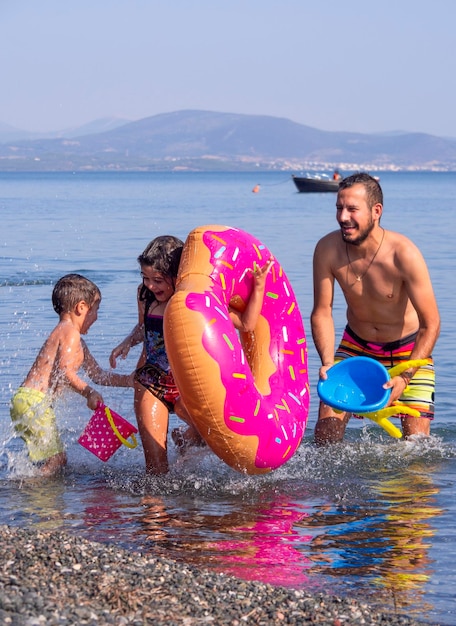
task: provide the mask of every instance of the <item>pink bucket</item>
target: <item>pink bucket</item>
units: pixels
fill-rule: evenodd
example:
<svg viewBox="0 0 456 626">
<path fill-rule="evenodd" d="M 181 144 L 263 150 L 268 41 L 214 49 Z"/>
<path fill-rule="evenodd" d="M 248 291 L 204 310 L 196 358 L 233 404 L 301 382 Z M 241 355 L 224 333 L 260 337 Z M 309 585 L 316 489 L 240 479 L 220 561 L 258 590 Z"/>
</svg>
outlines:
<svg viewBox="0 0 456 626">
<path fill-rule="evenodd" d="M 133 433 L 139 432 L 133 425 L 104 405 L 99 405 L 93 414 L 78 441 L 81 445 L 105 462 L 113 455 L 122 444 L 129 448 L 134 448 L 138 445 Z M 131 436 L 131 443 L 127 440 Z"/>
</svg>

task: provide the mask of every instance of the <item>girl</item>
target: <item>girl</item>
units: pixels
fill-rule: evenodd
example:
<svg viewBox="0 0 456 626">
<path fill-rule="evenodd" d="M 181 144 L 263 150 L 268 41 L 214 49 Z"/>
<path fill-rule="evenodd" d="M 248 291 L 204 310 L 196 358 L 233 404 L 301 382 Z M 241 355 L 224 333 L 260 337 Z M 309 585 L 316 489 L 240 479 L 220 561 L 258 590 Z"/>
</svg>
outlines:
<svg viewBox="0 0 456 626">
<path fill-rule="evenodd" d="M 168 472 L 167 448 L 166 444 L 170 411 L 186 417 L 186 413 L 173 380 L 164 345 L 163 328 L 163 317 L 166 305 L 173 294 L 183 245 L 181 240 L 172 236 L 161 236 L 152 240 L 137 260 L 140 265 L 142 280 L 137 292 L 138 322 L 131 332 L 111 353 L 110 363 L 115 369 L 117 357 L 126 358 L 131 347 L 143 342 L 143 348 L 137 365 L 134 390 L 134 407 L 145 456 L 146 472 L 154 474 L 162 474 Z"/>
<path fill-rule="evenodd" d="M 167 303 L 174 293 L 177 274 L 184 242 L 173 236 L 160 236 L 151 241 L 144 251 L 137 259 L 141 268 L 142 283 L 138 288 L 137 296 L 138 308 L 138 322 L 131 332 L 111 353 L 110 364 L 115 369 L 117 357 L 126 358 L 131 347 L 143 342 L 143 349 L 139 359 L 135 376 L 134 406 L 145 457 L 146 472 L 152 474 L 163 474 L 168 471 L 167 440 L 169 413 L 173 412 L 187 423 L 187 428 L 183 431 L 176 429 L 173 433 L 173 441 L 182 449 L 189 445 L 201 445 L 205 443 L 191 424 L 191 419 L 186 410 L 173 379 L 165 349 L 163 331 L 163 317 Z M 236 311 L 230 313 L 234 326 L 238 329 L 246 332 L 254 330 L 262 305 L 267 274 L 274 260 L 270 259 L 262 269 L 256 266 L 253 270 L 254 278 L 254 288 L 246 309 L 242 314 Z"/>
</svg>

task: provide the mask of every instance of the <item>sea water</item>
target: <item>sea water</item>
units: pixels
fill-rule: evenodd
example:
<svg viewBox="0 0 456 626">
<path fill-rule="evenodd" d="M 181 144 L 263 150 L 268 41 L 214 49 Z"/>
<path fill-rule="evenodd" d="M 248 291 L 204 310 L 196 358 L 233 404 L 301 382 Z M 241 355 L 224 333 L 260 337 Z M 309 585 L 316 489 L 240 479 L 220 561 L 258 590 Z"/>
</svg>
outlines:
<svg viewBox="0 0 456 626">
<path fill-rule="evenodd" d="M 316 385 L 319 362 L 309 333 L 309 316 L 312 304 L 312 253 L 320 236 L 336 227 L 334 194 L 298 194 L 288 173 L 92 173 L 0 174 L 0 489 L 0 523 L 52 530 L 62 529 L 88 539 L 113 543 L 131 550 L 168 557 L 244 578 L 317 591 L 358 595 L 385 610 L 397 611 L 442 624 L 454 624 L 456 477 L 456 421 L 453 389 L 455 352 L 454 237 L 456 230 L 456 173 L 380 173 L 385 199 L 382 226 L 405 233 L 418 244 L 428 263 L 442 317 L 442 332 L 435 351 L 437 381 L 436 412 L 431 439 L 405 442 L 391 439 L 374 424 L 351 420 L 344 443 L 318 450 L 311 441 L 318 408 Z M 184 239 L 192 228 L 207 224 L 224 224 L 244 229 L 262 240 L 280 261 L 293 285 L 308 334 L 312 402 L 305 438 L 294 458 L 277 470 L 264 476 L 244 476 L 227 467 L 208 450 L 201 449 L 181 458 L 169 442 L 171 469 L 167 477 L 145 477 L 142 450 L 123 447 L 105 464 L 76 443 L 91 415 L 82 398 L 73 394 L 58 401 L 58 421 L 70 460 L 64 477 L 36 480 L 21 441 L 14 436 L 9 419 L 9 398 L 26 374 L 40 346 L 57 321 L 50 299 L 54 281 L 67 272 L 80 272 L 99 284 L 103 297 L 98 320 L 87 335 L 87 343 L 100 364 L 107 369 L 109 352 L 136 325 L 136 289 L 140 279 L 136 258 L 154 236 L 172 233 Z M 106 401 L 119 414 L 134 423 L 131 389 L 102 389 Z M 338 338 L 344 326 L 344 302 L 339 290 L 336 294 L 335 315 Z M 130 372 L 135 365 L 139 349 L 133 349 L 127 360 L 119 363 L 119 371 Z"/>
</svg>

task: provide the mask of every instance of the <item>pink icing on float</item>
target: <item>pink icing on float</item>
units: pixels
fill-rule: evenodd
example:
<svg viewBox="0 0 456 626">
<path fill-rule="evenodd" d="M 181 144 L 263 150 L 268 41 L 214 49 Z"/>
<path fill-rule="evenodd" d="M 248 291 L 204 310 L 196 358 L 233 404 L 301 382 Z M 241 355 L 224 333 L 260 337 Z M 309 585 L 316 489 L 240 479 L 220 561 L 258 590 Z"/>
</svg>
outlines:
<svg viewBox="0 0 456 626">
<path fill-rule="evenodd" d="M 231 467 L 248 474 L 265 473 L 280 466 L 290 459 L 297 449 L 303 437 L 309 410 L 309 391 L 306 339 L 301 314 L 291 286 L 282 268 L 276 259 L 267 276 L 264 301 L 255 332 L 238 334 L 229 317 L 229 307 L 242 311 L 252 290 L 252 274 L 249 270 L 256 263 L 262 267 L 272 255 L 259 240 L 246 232 L 225 226 L 211 225 L 197 228 L 190 233 L 185 244 L 176 284 L 176 292 L 167 305 L 164 320 L 165 343 L 172 370 L 183 401 L 198 431 L 215 453 Z"/>
</svg>

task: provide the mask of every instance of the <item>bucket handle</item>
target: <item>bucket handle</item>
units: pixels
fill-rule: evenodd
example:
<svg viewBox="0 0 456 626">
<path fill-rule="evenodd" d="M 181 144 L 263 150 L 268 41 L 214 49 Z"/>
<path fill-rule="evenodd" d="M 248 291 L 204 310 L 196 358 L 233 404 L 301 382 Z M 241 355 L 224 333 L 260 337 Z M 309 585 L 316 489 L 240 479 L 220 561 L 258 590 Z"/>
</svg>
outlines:
<svg viewBox="0 0 456 626">
<path fill-rule="evenodd" d="M 120 440 L 122 444 L 131 449 L 137 448 L 137 441 L 133 433 L 131 436 L 132 442 L 130 442 L 121 435 L 114 422 L 110 409 L 106 405 L 105 409 L 105 413 L 109 423 L 116 437 Z"/>
</svg>

